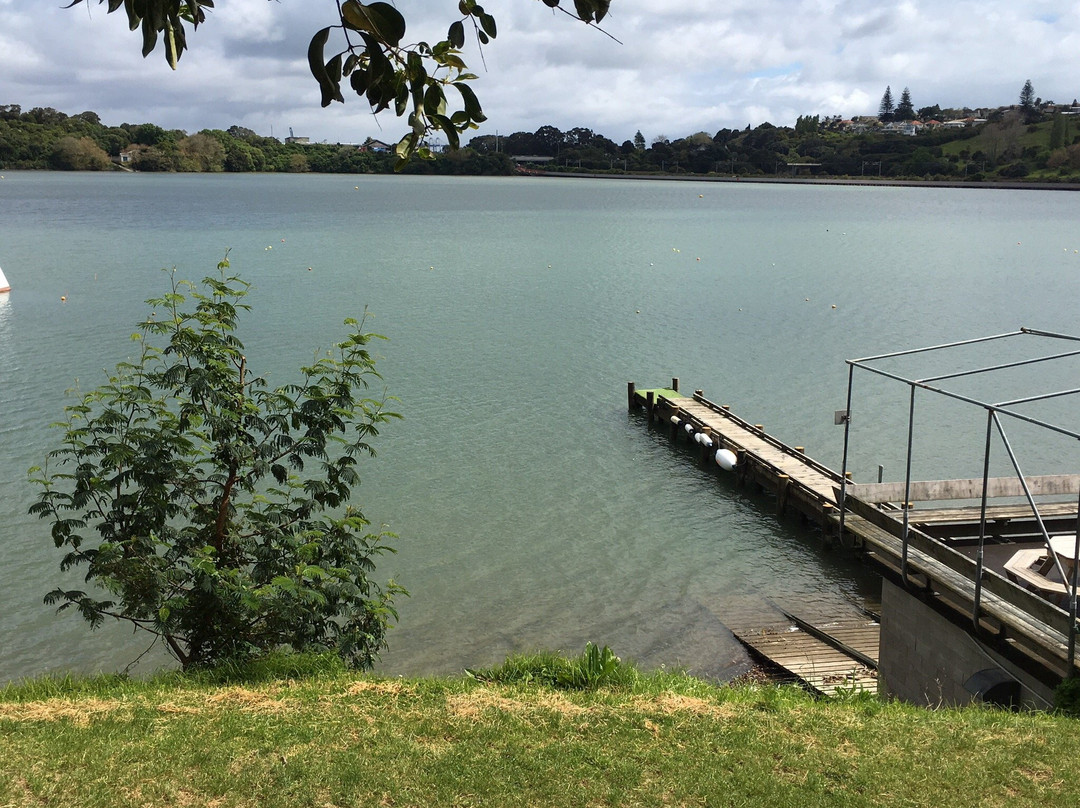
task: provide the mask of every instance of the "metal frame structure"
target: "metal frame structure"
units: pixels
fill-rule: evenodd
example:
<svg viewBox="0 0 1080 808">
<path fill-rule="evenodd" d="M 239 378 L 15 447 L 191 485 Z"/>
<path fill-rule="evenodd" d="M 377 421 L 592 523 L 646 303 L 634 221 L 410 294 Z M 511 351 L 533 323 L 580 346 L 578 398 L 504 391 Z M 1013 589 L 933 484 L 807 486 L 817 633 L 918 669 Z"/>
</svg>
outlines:
<svg viewBox="0 0 1080 808">
<path fill-rule="evenodd" d="M 977 626 L 980 614 L 981 586 L 984 574 L 984 553 L 991 445 L 994 432 L 998 433 L 1046 544 L 1048 552 L 1069 590 L 1069 616 L 1068 659 L 1071 670 L 1075 660 L 1077 632 L 1077 593 L 1080 564 L 1080 491 L 1078 491 L 1078 511 L 1071 580 L 1067 581 L 1061 561 L 1051 546 L 1049 534 L 1004 428 L 1003 417 L 1013 418 L 1080 441 L 1080 431 L 1030 416 L 1012 409 L 1022 404 L 1080 394 L 1080 388 L 1040 392 L 1021 398 L 998 402 L 984 401 L 946 389 L 942 383 L 951 380 L 1079 356 L 1080 349 L 1076 349 L 993 365 L 958 370 L 951 373 L 916 379 L 873 366 L 873 362 L 997 340 L 1031 336 L 1080 343 L 1080 337 L 1026 328 L 1017 331 L 938 345 L 900 351 L 846 361 L 849 367 L 846 410 L 840 415 L 845 428 L 840 496 L 840 534 L 844 531 L 847 489 L 847 472 L 854 376 L 856 368 L 903 383 L 909 387 L 909 408 L 904 503 L 910 499 L 916 390 L 922 390 L 941 395 L 985 410 L 987 419 L 983 466 L 983 480 L 977 553 L 974 601 L 972 618 Z M 901 578 L 906 584 L 909 546 L 909 508 L 905 505 L 903 512 Z"/>
</svg>

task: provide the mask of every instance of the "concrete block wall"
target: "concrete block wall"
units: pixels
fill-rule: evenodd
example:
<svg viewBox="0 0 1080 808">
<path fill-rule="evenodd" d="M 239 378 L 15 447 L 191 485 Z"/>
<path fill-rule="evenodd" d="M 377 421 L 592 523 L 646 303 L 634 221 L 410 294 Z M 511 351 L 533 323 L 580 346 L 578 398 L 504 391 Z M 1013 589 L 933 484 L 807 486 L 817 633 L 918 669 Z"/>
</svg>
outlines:
<svg viewBox="0 0 1080 808">
<path fill-rule="evenodd" d="M 951 622 L 915 596 L 885 579 L 882 590 L 882 613 L 879 667 L 879 690 L 882 695 L 925 706 L 956 706 L 982 701 L 979 695 L 971 692 L 972 678 L 983 672 L 983 679 L 1014 680 L 1019 683 L 1019 698 L 1021 706 L 1034 709 L 1047 709 L 1052 703 L 1052 691 L 1020 670 L 980 642 L 974 635 Z"/>
</svg>

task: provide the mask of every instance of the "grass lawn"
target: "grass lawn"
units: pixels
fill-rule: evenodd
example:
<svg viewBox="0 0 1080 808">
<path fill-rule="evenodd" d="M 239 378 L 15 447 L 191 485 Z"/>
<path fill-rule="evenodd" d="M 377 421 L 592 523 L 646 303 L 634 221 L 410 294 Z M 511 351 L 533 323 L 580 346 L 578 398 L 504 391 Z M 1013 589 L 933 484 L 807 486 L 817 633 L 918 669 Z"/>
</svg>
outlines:
<svg viewBox="0 0 1080 808">
<path fill-rule="evenodd" d="M 473 679 L 379 679 L 336 670 L 290 678 L 225 681 L 171 674 L 144 683 L 117 678 L 68 681 L 40 680 L 0 690 L 0 806 L 314 806 L 794 806 L 1069 806 L 1080 805 L 1080 721 L 1062 716 L 977 709 L 930 711 L 864 697 L 819 702 L 797 688 L 760 685 L 719 688 L 685 676 L 659 673 L 585 690 L 563 690 L 535 682 L 507 684 Z"/>
</svg>

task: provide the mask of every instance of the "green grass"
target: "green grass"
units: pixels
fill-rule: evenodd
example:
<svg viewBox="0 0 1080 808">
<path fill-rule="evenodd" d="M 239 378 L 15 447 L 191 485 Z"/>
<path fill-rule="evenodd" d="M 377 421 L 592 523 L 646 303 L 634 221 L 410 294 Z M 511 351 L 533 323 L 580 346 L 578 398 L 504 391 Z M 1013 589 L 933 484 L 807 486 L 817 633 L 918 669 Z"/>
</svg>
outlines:
<svg viewBox="0 0 1080 808">
<path fill-rule="evenodd" d="M 39 680 L 0 689 L 0 806 L 299 806 L 600 806 L 681 805 L 724 806 L 1076 806 L 1080 792 L 1075 775 L 1080 757 L 1080 721 L 1047 714 L 1015 714 L 985 709 L 929 711 L 866 697 L 818 702 L 797 688 L 760 685 L 717 687 L 677 673 L 642 674 L 621 663 L 608 683 L 572 690 L 537 684 L 537 671 L 561 667 L 548 655 L 532 655 L 484 673 L 492 679 L 387 679 L 354 675 L 329 664 L 293 664 L 294 678 L 271 678 L 270 671 L 163 676 L 143 683 L 116 677 L 85 680 Z"/>
</svg>

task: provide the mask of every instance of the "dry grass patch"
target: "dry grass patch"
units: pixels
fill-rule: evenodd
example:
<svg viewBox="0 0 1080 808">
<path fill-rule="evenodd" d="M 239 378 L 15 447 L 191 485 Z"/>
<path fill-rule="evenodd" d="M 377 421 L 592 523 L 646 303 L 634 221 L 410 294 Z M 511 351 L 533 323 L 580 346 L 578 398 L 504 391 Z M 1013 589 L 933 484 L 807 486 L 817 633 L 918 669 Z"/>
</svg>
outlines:
<svg viewBox="0 0 1080 808">
<path fill-rule="evenodd" d="M 483 713 L 493 710 L 508 713 L 522 713 L 525 708 L 521 701 L 514 699 L 507 698 L 490 689 L 482 688 L 471 692 L 455 694 L 447 698 L 447 711 L 452 717 L 473 720 L 480 718 Z"/>
<path fill-rule="evenodd" d="M 280 714 L 293 711 L 297 705 L 293 699 L 282 697 L 278 686 L 260 690 L 255 690 L 239 687 L 229 687 L 207 696 L 205 701 L 208 707 L 219 709 L 235 709 L 245 712 L 263 714 Z"/>
<path fill-rule="evenodd" d="M 377 695 L 414 695 L 415 690 L 403 682 L 394 680 L 379 681 L 362 680 L 352 683 L 345 691 L 345 695 L 354 696 L 363 693 L 373 693 Z"/>
<path fill-rule="evenodd" d="M 485 712 L 493 710 L 505 713 L 519 715 L 542 712 L 556 713 L 564 717 L 575 717 L 588 712 L 594 712 L 599 708 L 587 708 L 579 706 L 560 692 L 542 691 L 526 696 L 518 694 L 513 697 L 508 697 L 486 687 L 469 692 L 454 694 L 447 699 L 447 712 L 454 717 L 475 720 Z"/>
<path fill-rule="evenodd" d="M 49 722 L 67 720 L 81 727 L 89 726 L 92 721 L 105 716 L 130 720 L 132 711 L 130 703 L 120 701 L 85 698 L 77 701 L 55 699 L 17 703 L 0 703 L 0 720 L 7 720 L 15 722 Z"/>
<path fill-rule="evenodd" d="M 665 692 L 655 696 L 637 697 L 632 702 L 635 709 L 648 712 L 658 712 L 668 716 L 679 714 L 689 714 L 695 716 L 722 719 L 728 719 L 734 717 L 738 711 L 734 705 L 726 702 L 720 704 L 692 696 L 687 696 L 671 692 Z"/>
</svg>

